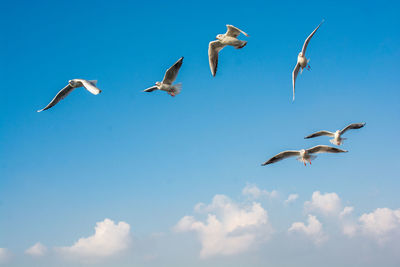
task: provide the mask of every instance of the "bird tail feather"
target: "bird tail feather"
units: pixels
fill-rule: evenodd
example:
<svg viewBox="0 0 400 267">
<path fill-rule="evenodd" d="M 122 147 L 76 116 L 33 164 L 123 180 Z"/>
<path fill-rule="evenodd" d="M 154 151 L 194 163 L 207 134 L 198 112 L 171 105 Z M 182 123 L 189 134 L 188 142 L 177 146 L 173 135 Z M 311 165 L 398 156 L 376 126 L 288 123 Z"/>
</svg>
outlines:
<svg viewBox="0 0 400 267">
<path fill-rule="evenodd" d="M 173 86 L 174 94 L 177 95 L 181 92 L 182 87 L 182 83 L 177 83 L 179 84 L 176 84 Z"/>
</svg>

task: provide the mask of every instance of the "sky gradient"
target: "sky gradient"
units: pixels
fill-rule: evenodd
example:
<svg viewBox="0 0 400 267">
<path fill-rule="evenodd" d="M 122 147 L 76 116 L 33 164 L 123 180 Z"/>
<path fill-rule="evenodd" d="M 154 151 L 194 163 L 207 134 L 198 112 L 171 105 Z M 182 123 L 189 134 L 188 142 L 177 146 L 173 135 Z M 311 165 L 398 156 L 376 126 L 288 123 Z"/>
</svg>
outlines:
<svg viewBox="0 0 400 267">
<path fill-rule="evenodd" d="M 399 3 L 395 1 L 364 2 L 350 1 L 269 2 L 261 1 L 199 1 L 195 3 L 184 1 L 34 1 L 3 2 L 0 14 L 2 40 L 0 44 L 0 236 L 0 263 L 10 266 L 264 266 L 267 262 L 273 266 L 399 266 L 399 239 L 400 227 L 399 166 L 400 96 L 398 80 L 400 54 Z M 353 122 L 366 122 L 364 129 L 348 132 L 343 146 L 349 153 L 338 155 L 321 155 L 307 168 L 292 158 L 264 168 L 260 164 L 280 151 L 330 143 L 326 137 L 304 140 L 304 136 L 318 130 L 337 130 Z M 226 33 L 225 24 L 235 25 L 249 34 L 247 46 L 239 51 L 227 46 L 220 54 L 217 76 L 213 78 L 208 67 L 207 47 L 217 34 Z M 164 71 L 181 56 L 185 57 L 177 81 L 183 84 L 182 93 L 174 98 L 162 92 L 144 93 L 140 91 L 163 79 Z M 71 78 L 97 79 L 102 93 L 96 97 L 78 88 L 52 109 L 37 114 Z M 296 101 L 292 102 L 291 74 L 305 39 L 323 18 L 324 23 L 310 42 L 307 52 L 312 70 L 297 76 Z M 204 256 L 205 243 L 210 236 L 204 226 L 209 214 L 213 214 L 223 223 L 220 242 L 227 245 Z M 73 245 L 80 239 L 94 236 L 96 223 L 111 233 L 102 255 L 94 255 L 85 240 L 75 252 Z M 250 238 L 239 242 L 245 248 L 229 247 L 231 236 L 224 235 L 229 227 L 235 228 L 233 235 Z M 390 220 L 390 229 L 385 231 L 367 223 L 381 215 Z M 232 226 L 231 218 L 239 214 L 255 220 L 248 224 Z M 322 226 L 290 230 L 295 222 L 313 225 L 313 215 Z M 352 236 L 341 233 L 345 222 L 357 228 Z M 39 241 L 46 249 L 36 248 L 33 256 L 25 251 Z M 355 207 L 344 220 L 340 214 L 346 207 Z M 284 203 L 291 193 L 299 197 L 290 203 Z M 178 225 L 186 216 L 193 216 L 184 224 Z"/>
</svg>

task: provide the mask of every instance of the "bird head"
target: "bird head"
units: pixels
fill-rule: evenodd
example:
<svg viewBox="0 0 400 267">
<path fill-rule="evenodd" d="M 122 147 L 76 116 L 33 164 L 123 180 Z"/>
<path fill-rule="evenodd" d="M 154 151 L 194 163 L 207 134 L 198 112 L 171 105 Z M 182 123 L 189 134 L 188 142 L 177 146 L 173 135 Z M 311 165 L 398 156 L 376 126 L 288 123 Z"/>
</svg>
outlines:
<svg viewBox="0 0 400 267">
<path fill-rule="evenodd" d="M 155 85 L 157 86 L 161 86 L 161 82 L 156 82 Z"/>
<path fill-rule="evenodd" d="M 219 34 L 216 36 L 216 40 L 217 39 L 219 40 L 223 38 L 223 34 Z"/>
<path fill-rule="evenodd" d="M 71 86 L 75 86 L 76 84 L 77 83 L 73 80 L 69 80 L 68 82 L 70 85 Z"/>
</svg>

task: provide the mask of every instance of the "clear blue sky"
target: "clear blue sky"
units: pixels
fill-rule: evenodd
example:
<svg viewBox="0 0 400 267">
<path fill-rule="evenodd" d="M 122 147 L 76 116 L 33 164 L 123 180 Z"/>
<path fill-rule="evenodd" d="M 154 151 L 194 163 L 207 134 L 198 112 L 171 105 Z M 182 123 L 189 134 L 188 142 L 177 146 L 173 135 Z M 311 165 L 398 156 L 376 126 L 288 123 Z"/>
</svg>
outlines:
<svg viewBox="0 0 400 267">
<path fill-rule="evenodd" d="M 0 248 L 7 248 L 14 256 L 9 266 L 48 266 L 63 259 L 56 258 L 39 263 L 30 261 L 23 251 L 38 241 L 50 248 L 71 245 L 80 238 L 92 235 L 95 223 L 108 218 L 129 223 L 136 247 L 152 233 L 167 232 L 185 215 L 192 214 L 193 206 L 199 202 L 210 203 L 214 195 L 222 194 L 238 200 L 244 186 L 249 182 L 269 191 L 277 189 L 283 201 L 291 192 L 299 194 L 299 200 L 285 211 L 277 204 L 263 204 L 277 233 L 286 231 L 293 221 L 306 221 L 302 206 L 314 191 L 336 192 L 344 203 L 350 202 L 358 215 L 383 207 L 400 209 L 399 178 L 400 89 L 398 84 L 400 52 L 399 1 L 309 1 L 305 2 L 293 1 L 196 1 L 73 1 L 3 1 L 0 13 L 1 34 L 0 55 Z M 281 150 L 306 148 L 319 144 L 329 144 L 327 137 L 304 141 L 304 136 L 318 130 L 337 130 L 352 122 L 367 122 L 366 128 L 348 133 L 344 148 L 350 152 L 343 155 L 321 155 L 307 168 L 293 159 L 262 168 L 261 163 Z M 229 47 L 221 51 L 217 76 L 211 77 L 207 56 L 208 42 L 226 30 L 225 24 L 232 24 L 249 33 L 248 45 L 239 51 Z M 174 98 L 162 92 L 147 94 L 140 92 L 163 78 L 165 70 L 181 56 L 185 57 L 177 81 L 183 84 L 182 93 Z M 76 90 L 51 110 L 36 114 L 72 78 L 97 79 L 101 94 L 95 97 L 84 90 Z M 307 53 L 312 69 L 298 76 L 296 101 L 292 103 L 291 74 L 305 38 L 323 18 L 324 23 L 309 44 Z M 186 239 L 198 246 L 195 236 L 171 234 L 171 246 L 184 251 Z M 263 265 L 262 248 L 242 257 L 257 256 L 252 265 Z M 192 263 L 188 258 L 184 264 L 205 266 L 194 248 Z M 206 264 L 220 266 L 230 260 L 228 256 Z M 298 260 L 299 266 L 310 262 Z M 121 266 L 130 261 L 119 260 Z"/>
</svg>

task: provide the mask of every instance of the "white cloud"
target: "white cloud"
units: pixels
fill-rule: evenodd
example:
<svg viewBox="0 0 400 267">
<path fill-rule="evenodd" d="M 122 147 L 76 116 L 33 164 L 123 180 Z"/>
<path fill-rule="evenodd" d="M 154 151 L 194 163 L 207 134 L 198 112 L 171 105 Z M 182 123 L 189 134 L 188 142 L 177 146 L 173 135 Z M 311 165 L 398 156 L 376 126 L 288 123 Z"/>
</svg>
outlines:
<svg viewBox="0 0 400 267">
<path fill-rule="evenodd" d="M 347 236 L 349 237 L 353 237 L 356 234 L 357 230 L 357 225 L 353 223 L 343 223 L 342 226 L 342 233 Z"/>
<path fill-rule="evenodd" d="M 322 229 L 322 225 L 320 221 L 315 217 L 317 216 L 309 215 L 308 216 L 308 223 L 307 227 L 303 222 L 294 222 L 288 230 L 288 232 L 299 232 L 303 233 L 307 236 L 315 242 L 313 243 L 319 244 L 327 240 L 327 236 L 324 233 Z"/>
<path fill-rule="evenodd" d="M 285 199 L 284 203 L 287 204 L 291 203 L 297 200 L 299 196 L 298 194 L 290 194 L 286 200 Z"/>
<path fill-rule="evenodd" d="M 383 242 L 389 239 L 395 235 L 397 236 L 400 232 L 400 209 L 394 210 L 387 208 L 379 208 L 375 210 L 375 211 L 361 215 L 359 219 L 360 225 L 361 230 L 363 234 L 376 238 L 379 242 Z"/>
<path fill-rule="evenodd" d="M 321 213 L 325 215 L 338 215 L 341 209 L 341 201 L 337 194 L 333 192 L 334 193 L 329 193 L 321 194 L 320 191 L 316 191 L 314 192 L 313 192 L 311 201 L 306 201 L 304 205 L 305 209 L 308 211 L 316 211 Z"/>
<path fill-rule="evenodd" d="M 26 254 L 33 256 L 39 257 L 44 255 L 47 251 L 47 248 L 39 242 L 38 242 L 31 247 L 26 250 L 25 253 Z"/>
<path fill-rule="evenodd" d="M 263 209 L 260 203 L 254 202 L 250 205 L 245 206 L 234 203 L 231 199 L 223 195 L 215 195 L 211 204 L 201 209 L 209 213 L 205 222 L 197 220 L 192 216 L 186 216 L 181 219 L 174 228 L 175 231 L 180 232 L 192 231 L 196 232 L 200 240 L 202 247 L 200 256 L 204 258 L 216 255 L 230 255 L 246 251 L 252 246 L 267 239 L 272 232 L 272 229 L 268 221 L 267 211 Z"/>
<path fill-rule="evenodd" d="M 350 214 L 354 211 L 354 207 L 346 206 L 340 213 L 339 215 L 342 219 L 345 215 L 346 216 Z"/>
<path fill-rule="evenodd" d="M 5 248 L 0 248 L 0 264 L 3 263 L 7 262 L 10 257 L 10 252 Z"/>
<path fill-rule="evenodd" d="M 105 219 L 104 221 L 96 223 L 95 232 L 92 236 L 85 238 L 80 238 L 73 246 L 58 248 L 57 251 L 68 257 L 74 258 L 85 261 L 97 261 L 114 255 L 126 249 L 130 244 L 131 239 L 130 232 L 130 225 L 124 222 L 120 222 L 116 225 L 111 219 Z"/>
<path fill-rule="evenodd" d="M 253 199 L 257 199 L 263 197 L 274 198 L 278 196 L 278 192 L 274 190 L 270 192 L 266 191 L 268 190 L 263 190 L 259 189 L 256 185 L 250 184 L 248 184 L 243 188 L 242 193 L 242 194 L 249 197 Z"/>
</svg>

